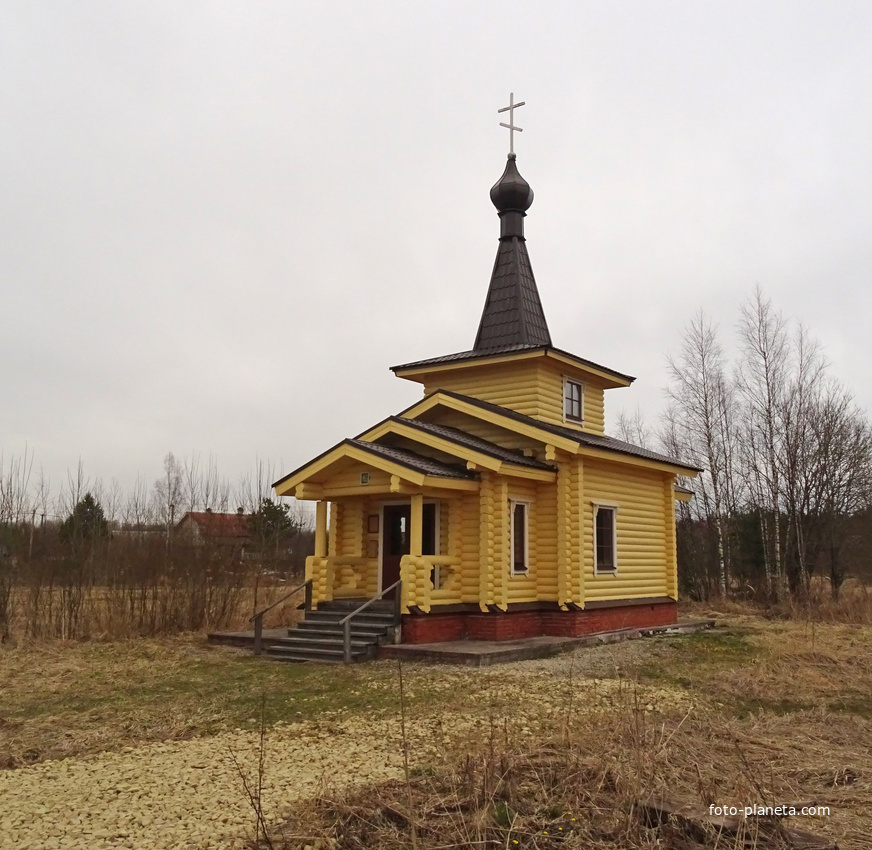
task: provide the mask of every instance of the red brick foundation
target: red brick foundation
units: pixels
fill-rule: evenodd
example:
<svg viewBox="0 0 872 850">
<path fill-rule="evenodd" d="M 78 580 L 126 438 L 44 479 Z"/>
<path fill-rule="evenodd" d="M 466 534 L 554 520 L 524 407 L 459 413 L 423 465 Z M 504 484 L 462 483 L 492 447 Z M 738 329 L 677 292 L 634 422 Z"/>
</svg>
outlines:
<svg viewBox="0 0 872 850">
<path fill-rule="evenodd" d="M 504 641 L 542 635 L 569 637 L 627 628 L 640 628 L 667 625 L 677 622 L 677 608 L 675 601 L 646 604 L 623 605 L 568 611 L 541 610 L 487 613 L 459 613 L 416 615 L 403 615 L 402 642 L 408 644 L 419 644 L 463 640 Z"/>
</svg>

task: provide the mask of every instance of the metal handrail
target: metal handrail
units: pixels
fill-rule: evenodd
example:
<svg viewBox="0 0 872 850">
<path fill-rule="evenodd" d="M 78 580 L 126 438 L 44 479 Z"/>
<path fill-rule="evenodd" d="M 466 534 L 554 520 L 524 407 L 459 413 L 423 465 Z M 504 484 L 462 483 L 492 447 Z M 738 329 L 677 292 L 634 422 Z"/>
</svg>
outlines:
<svg viewBox="0 0 872 850">
<path fill-rule="evenodd" d="M 402 602 L 401 595 L 402 579 L 393 584 L 365 602 L 341 620 L 338 625 L 342 626 L 343 630 L 344 663 L 351 663 L 352 659 L 351 650 L 351 619 L 375 602 L 383 598 L 385 594 L 396 588 L 397 592 L 394 598 L 394 624 L 400 623 L 401 617 Z"/>
<path fill-rule="evenodd" d="M 310 578 L 275 601 L 270 605 L 253 615 L 248 621 L 254 623 L 254 654 L 259 655 L 262 651 L 262 632 L 263 616 L 272 609 L 300 591 L 301 589 L 305 588 L 305 593 L 304 610 L 309 611 L 312 606 L 312 588 L 313 580 Z"/>
</svg>

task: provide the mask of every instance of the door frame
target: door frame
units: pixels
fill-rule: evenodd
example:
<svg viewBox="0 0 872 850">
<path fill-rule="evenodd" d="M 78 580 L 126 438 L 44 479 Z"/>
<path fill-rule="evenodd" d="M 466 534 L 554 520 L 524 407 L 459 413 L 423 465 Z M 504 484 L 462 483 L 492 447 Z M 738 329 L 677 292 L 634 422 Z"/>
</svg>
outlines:
<svg viewBox="0 0 872 850">
<path fill-rule="evenodd" d="M 390 506 L 400 506 L 411 505 L 410 499 L 381 501 L 378 506 L 379 514 L 378 561 L 377 595 L 383 590 L 383 564 L 385 523 L 384 518 L 384 508 Z M 441 519 L 440 500 L 425 497 L 424 505 L 431 504 L 435 505 L 434 516 L 434 542 L 435 554 L 442 554 L 441 549 Z"/>
</svg>

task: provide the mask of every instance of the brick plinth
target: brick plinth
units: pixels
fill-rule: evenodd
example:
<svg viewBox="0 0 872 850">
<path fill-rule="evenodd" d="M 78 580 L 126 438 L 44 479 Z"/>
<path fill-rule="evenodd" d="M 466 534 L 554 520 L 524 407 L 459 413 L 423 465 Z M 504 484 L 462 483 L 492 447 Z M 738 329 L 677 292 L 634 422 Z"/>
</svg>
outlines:
<svg viewBox="0 0 872 850">
<path fill-rule="evenodd" d="M 504 641 L 542 635 L 566 637 L 575 637 L 597 632 L 628 628 L 640 628 L 668 625 L 677 622 L 677 610 L 675 601 L 650 604 L 623 605 L 576 611 L 516 611 L 488 613 L 463 613 L 415 615 L 403 615 L 402 642 L 408 644 L 419 644 L 463 640 Z"/>
<path fill-rule="evenodd" d="M 465 621 L 469 615 L 459 614 L 429 614 L 431 615 L 414 616 L 404 615 L 402 622 L 402 642 L 410 644 L 432 643 L 461 640 L 465 638 Z"/>
</svg>

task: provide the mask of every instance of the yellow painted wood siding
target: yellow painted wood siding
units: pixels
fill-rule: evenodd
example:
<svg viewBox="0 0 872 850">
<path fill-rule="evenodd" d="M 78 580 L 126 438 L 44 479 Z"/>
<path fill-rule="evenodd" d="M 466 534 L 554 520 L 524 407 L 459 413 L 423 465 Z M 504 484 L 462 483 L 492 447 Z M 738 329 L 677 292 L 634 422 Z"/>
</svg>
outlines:
<svg viewBox="0 0 872 850">
<path fill-rule="evenodd" d="M 459 429 L 469 434 L 510 449 L 541 449 L 541 444 L 527 437 L 460 412 L 445 409 L 441 409 L 427 419 L 428 421 Z"/>
<path fill-rule="evenodd" d="M 675 476 L 669 476 L 664 495 L 666 500 L 665 511 L 666 556 L 667 560 L 667 595 L 676 600 L 678 599 L 677 554 L 675 497 L 674 489 Z"/>
<path fill-rule="evenodd" d="M 583 566 L 585 545 L 588 536 L 585 532 L 584 519 L 584 505 L 583 492 L 584 472 L 582 458 L 574 457 L 567 460 L 570 469 L 569 486 L 569 498 L 570 520 L 569 540 L 570 552 L 569 564 L 570 576 L 570 596 L 572 603 L 583 604 L 585 597 L 585 579 Z"/>
<path fill-rule="evenodd" d="M 460 555 L 462 562 L 462 602 L 479 603 L 481 563 L 479 556 L 480 541 L 479 494 L 473 493 L 467 493 L 454 502 L 458 506 L 460 518 Z M 447 554 L 456 554 L 451 551 Z"/>
<path fill-rule="evenodd" d="M 354 461 L 348 468 L 338 471 L 327 471 L 314 475 L 311 480 L 316 483 L 321 483 L 330 488 L 360 487 L 360 473 L 367 472 L 370 476 L 370 486 L 389 487 L 391 477 L 389 473 L 368 466 Z"/>
<path fill-rule="evenodd" d="M 604 385 L 595 377 L 581 370 L 572 369 L 550 360 L 539 359 L 508 362 L 475 368 L 442 371 L 426 376 L 424 387 L 425 395 L 441 389 L 449 390 L 496 404 L 545 422 L 598 433 L 604 433 Z M 564 419 L 563 402 L 565 376 L 584 385 L 584 421 L 580 425 Z"/>
<path fill-rule="evenodd" d="M 495 476 L 489 472 L 483 471 L 481 475 L 479 498 L 479 597 L 481 610 L 487 610 L 486 606 L 496 602 L 494 575 L 494 567 L 496 534 L 495 525 Z"/>
<path fill-rule="evenodd" d="M 329 502 L 329 509 L 328 540 L 328 556 L 336 556 L 338 526 L 341 524 L 342 506 L 339 502 Z"/>
<path fill-rule="evenodd" d="M 492 568 L 492 576 L 494 588 L 494 602 L 505 611 L 509 598 L 508 580 L 509 576 L 509 555 L 508 498 L 508 483 L 503 477 L 497 477 L 494 486 L 494 507 L 492 517 L 494 532 L 494 542 Z"/>
<path fill-rule="evenodd" d="M 362 554 L 367 555 L 369 541 L 379 541 L 379 531 L 369 533 L 368 526 L 369 516 L 374 515 L 378 517 L 381 524 L 380 510 L 382 506 L 377 498 L 361 499 L 361 526 Z M 366 588 L 367 596 L 371 597 L 380 591 L 379 583 L 380 569 L 378 556 L 369 562 L 366 579 Z"/>
<path fill-rule="evenodd" d="M 539 405 L 539 369 L 532 359 L 513 362 L 434 373 L 427 376 L 424 386 L 425 396 L 439 389 L 445 389 L 494 403 L 533 417 L 537 417 Z"/>
<path fill-rule="evenodd" d="M 588 460 L 584 466 L 583 520 L 587 544 L 584 551 L 584 574 L 586 601 L 623 599 L 668 595 L 669 560 L 667 556 L 667 524 L 670 520 L 667 509 L 666 490 L 671 491 L 671 475 Z M 594 501 L 616 505 L 617 567 L 615 574 L 594 575 Z"/>
<path fill-rule="evenodd" d="M 538 406 L 536 418 L 549 423 L 595 433 L 604 433 L 604 391 L 602 385 L 592 376 L 570 369 L 561 369 L 559 365 L 546 361 L 538 365 Z M 564 381 L 566 377 L 583 385 L 583 423 L 575 423 L 564 418 Z"/>
<path fill-rule="evenodd" d="M 556 600 L 558 593 L 557 572 L 558 555 L 557 532 L 557 484 L 541 482 L 536 485 L 536 499 L 533 519 L 536 529 L 536 551 L 535 574 L 537 598 L 541 600 Z"/>
<path fill-rule="evenodd" d="M 508 485 L 507 503 L 505 507 L 506 517 L 507 556 L 506 561 L 507 589 L 507 599 L 509 603 L 530 602 L 537 601 L 537 576 L 539 568 L 538 547 L 539 537 L 537 523 L 539 512 L 537 502 L 537 488 L 535 482 L 521 482 L 513 480 Z M 511 575 L 512 539 L 512 501 L 522 501 L 528 504 L 528 521 L 527 525 L 528 539 L 528 570 L 526 574 Z"/>
</svg>

